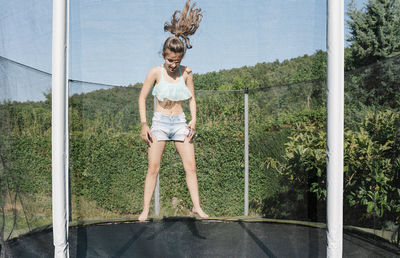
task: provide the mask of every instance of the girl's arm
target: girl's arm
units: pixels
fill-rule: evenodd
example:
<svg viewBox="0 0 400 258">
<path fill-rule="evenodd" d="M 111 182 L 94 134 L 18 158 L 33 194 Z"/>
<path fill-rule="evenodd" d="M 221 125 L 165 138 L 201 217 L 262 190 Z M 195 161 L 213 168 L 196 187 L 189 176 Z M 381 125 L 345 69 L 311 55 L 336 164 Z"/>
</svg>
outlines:
<svg viewBox="0 0 400 258">
<path fill-rule="evenodd" d="M 150 91 L 156 80 L 157 71 L 157 67 L 153 67 L 149 72 L 146 77 L 141 90 L 138 101 L 140 118 L 141 122 L 142 129 L 141 132 L 141 137 L 144 141 L 148 143 L 150 141 L 147 135 L 151 135 L 150 130 L 147 124 L 146 117 L 146 99 Z"/>
<path fill-rule="evenodd" d="M 189 105 L 191 117 L 191 121 L 188 123 L 188 127 L 191 129 L 190 133 L 191 134 L 187 137 L 192 138 L 194 134 L 195 136 L 196 124 L 197 120 L 196 105 L 195 95 L 194 88 L 193 75 L 192 70 L 188 67 L 186 67 L 187 76 L 186 80 L 186 84 L 188 88 L 191 92 L 192 93 L 192 97 L 189 100 Z"/>
</svg>

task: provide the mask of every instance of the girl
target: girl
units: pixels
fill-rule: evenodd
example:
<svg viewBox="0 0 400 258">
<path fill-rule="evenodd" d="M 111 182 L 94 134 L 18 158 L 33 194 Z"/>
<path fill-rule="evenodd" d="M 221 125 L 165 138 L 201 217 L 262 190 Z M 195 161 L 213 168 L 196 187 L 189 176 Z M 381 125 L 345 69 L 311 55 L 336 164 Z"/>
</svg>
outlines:
<svg viewBox="0 0 400 258">
<path fill-rule="evenodd" d="M 190 0 L 188 0 L 182 11 L 175 11 L 172 17 L 171 22 L 164 25 L 164 30 L 170 32 L 175 35 L 167 39 L 163 45 L 162 56 L 165 61 L 163 65 L 152 68 L 147 75 L 140 93 L 138 102 L 142 128 L 141 131 L 141 137 L 149 145 L 148 152 L 148 169 L 145 181 L 143 210 L 139 218 L 141 222 L 147 220 L 152 196 L 155 187 L 157 175 L 160 168 L 161 158 L 167 141 L 173 141 L 177 150 L 181 157 L 186 175 L 186 181 L 190 194 L 193 205 L 193 212 L 198 214 L 202 218 L 208 218 L 208 215 L 201 209 L 199 195 L 193 144 L 191 140 L 195 136 L 196 130 L 196 104 L 194 92 L 193 77 L 192 71 L 189 67 L 180 65 L 187 49 L 191 49 L 190 41 L 188 36 L 194 34 L 200 24 L 202 17 L 201 8 L 196 8 L 194 3 L 190 9 Z M 145 101 L 153 85 L 155 85 L 152 93 L 156 98 L 156 109 L 153 116 L 151 129 L 147 126 Z M 189 103 L 191 120 L 187 125 L 184 112 L 183 114 L 182 101 L 188 99 Z"/>
</svg>

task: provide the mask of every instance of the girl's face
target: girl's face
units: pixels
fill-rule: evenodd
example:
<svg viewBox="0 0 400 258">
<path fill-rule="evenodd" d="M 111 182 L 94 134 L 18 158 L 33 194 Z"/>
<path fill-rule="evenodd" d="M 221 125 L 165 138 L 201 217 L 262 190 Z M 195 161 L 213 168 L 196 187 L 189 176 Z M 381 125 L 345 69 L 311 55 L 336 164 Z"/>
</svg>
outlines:
<svg viewBox="0 0 400 258">
<path fill-rule="evenodd" d="M 165 62 L 165 67 L 169 72 L 174 73 L 179 66 L 184 55 L 184 53 L 177 53 L 173 52 L 168 49 L 167 48 L 163 55 Z"/>
</svg>

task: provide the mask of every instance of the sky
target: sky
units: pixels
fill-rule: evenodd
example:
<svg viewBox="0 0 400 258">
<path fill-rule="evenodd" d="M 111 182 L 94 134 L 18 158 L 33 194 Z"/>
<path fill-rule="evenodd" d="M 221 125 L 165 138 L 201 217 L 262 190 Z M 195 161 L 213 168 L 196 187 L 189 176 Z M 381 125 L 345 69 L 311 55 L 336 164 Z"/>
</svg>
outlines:
<svg viewBox="0 0 400 258">
<path fill-rule="evenodd" d="M 190 66 L 195 73 L 203 73 L 246 66 L 252 66 L 260 62 L 281 61 L 306 54 L 311 55 L 318 49 L 326 50 L 326 0 L 250 0 L 246 1 L 230 0 L 197 0 L 197 6 L 203 10 L 203 19 L 198 30 L 191 38 L 193 48 L 188 50 L 181 64 Z M 169 21 L 174 11 L 182 9 L 186 0 L 70 0 L 69 79 L 80 80 L 115 85 L 125 85 L 143 82 L 149 69 L 163 63 L 160 52 L 165 39 L 171 35 L 163 30 L 164 23 Z M 0 0 L 0 56 L 10 59 L 46 72 L 51 73 L 52 0 Z M 366 0 L 356 0 L 357 6 L 361 7 Z M 351 0 L 344 0 L 346 4 Z"/>
</svg>

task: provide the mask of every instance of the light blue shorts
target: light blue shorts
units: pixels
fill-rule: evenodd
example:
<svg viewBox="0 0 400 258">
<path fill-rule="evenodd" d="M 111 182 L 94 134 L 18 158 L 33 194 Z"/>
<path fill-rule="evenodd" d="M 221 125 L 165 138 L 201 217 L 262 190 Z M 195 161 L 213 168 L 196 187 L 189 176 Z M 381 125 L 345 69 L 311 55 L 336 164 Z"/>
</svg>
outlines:
<svg viewBox="0 0 400 258">
<path fill-rule="evenodd" d="M 152 123 L 150 131 L 154 134 L 158 141 L 184 141 L 186 136 L 189 134 L 189 130 L 187 127 L 185 115 L 183 112 L 180 114 L 171 116 L 163 114 L 158 112 L 154 112 L 154 115 L 152 119 Z"/>
</svg>

